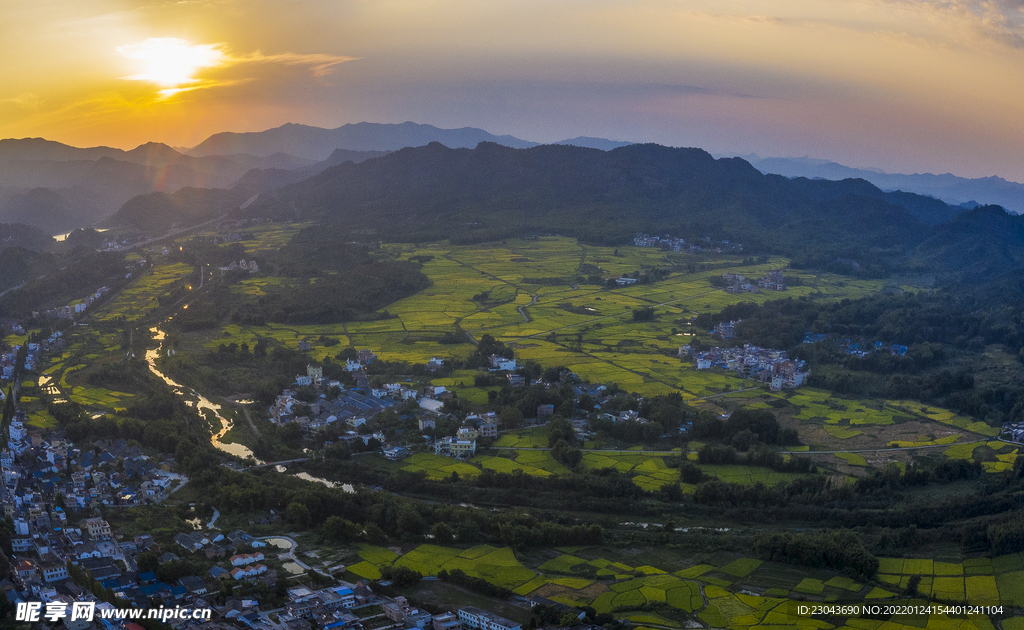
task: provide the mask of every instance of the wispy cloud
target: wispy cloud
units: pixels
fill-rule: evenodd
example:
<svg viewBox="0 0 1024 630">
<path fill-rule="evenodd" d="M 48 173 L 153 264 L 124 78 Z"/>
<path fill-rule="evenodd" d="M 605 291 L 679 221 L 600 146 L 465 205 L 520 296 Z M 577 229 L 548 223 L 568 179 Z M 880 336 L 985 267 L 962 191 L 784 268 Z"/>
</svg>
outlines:
<svg viewBox="0 0 1024 630">
<path fill-rule="evenodd" d="M 41 99 L 38 95 L 31 93 L 24 93 L 12 97 L 4 98 L 0 98 L 0 103 L 7 104 L 11 104 L 23 110 L 34 111 L 38 109 L 41 103 Z"/>
<path fill-rule="evenodd" d="M 909 11 L 923 12 L 940 22 L 946 22 L 958 34 L 964 34 L 1018 49 L 1024 49 L 1024 0 L 884 0 L 889 5 L 899 5 Z"/>
<path fill-rule="evenodd" d="M 183 92 L 231 85 L 253 80 L 252 76 L 244 76 L 243 67 L 256 65 L 279 65 L 308 67 L 313 77 L 319 80 L 332 73 L 339 64 L 356 59 L 352 57 L 320 53 L 308 54 L 289 52 L 266 55 L 260 51 L 236 56 L 228 52 L 225 44 L 192 44 L 186 40 L 174 38 L 151 38 L 142 42 L 116 47 L 116 51 L 123 57 L 140 62 L 143 66 L 142 72 L 122 78 L 129 80 L 146 81 L 161 87 L 160 96 L 167 97 Z M 228 74 L 233 76 L 210 77 L 211 70 L 234 68 Z"/>
<path fill-rule="evenodd" d="M 307 54 L 289 52 L 269 55 L 264 55 L 258 51 L 250 55 L 233 59 L 237 63 L 263 63 L 270 64 L 277 63 L 295 66 L 308 66 L 311 70 L 313 77 L 320 79 L 332 73 L 338 65 L 348 61 L 356 60 L 359 58 L 319 53 Z"/>
</svg>

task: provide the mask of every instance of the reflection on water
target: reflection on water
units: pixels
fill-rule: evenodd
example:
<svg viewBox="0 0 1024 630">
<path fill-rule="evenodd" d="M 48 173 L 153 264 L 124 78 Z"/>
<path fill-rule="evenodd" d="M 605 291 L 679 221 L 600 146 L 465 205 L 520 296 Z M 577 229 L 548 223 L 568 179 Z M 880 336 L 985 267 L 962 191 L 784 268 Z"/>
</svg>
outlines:
<svg viewBox="0 0 1024 630">
<path fill-rule="evenodd" d="M 292 574 L 299 574 L 304 573 L 304 569 L 294 562 L 287 562 L 283 564 L 284 571 L 285 570 Z"/>
<path fill-rule="evenodd" d="M 192 525 L 193 529 L 198 530 L 202 528 L 202 523 L 199 517 L 195 517 L 195 518 L 185 521 Z"/>
<path fill-rule="evenodd" d="M 251 450 L 242 444 L 221 442 L 220 439 L 231 429 L 231 423 L 218 413 L 222 406 L 214 404 L 206 398 L 196 392 L 172 380 L 158 370 L 156 364 L 156 359 L 159 354 L 159 346 L 147 351 L 145 356 L 151 371 L 174 389 L 176 394 L 191 397 L 195 400 L 186 400 L 187 404 L 200 410 L 212 413 L 221 422 L 221 430 L 211 438 L 212 445 L 225 452 L 242 458 L 251 457 L 255 458 Z M 150 328 L 155 340 L 159 342 L 165 338 L 165 333 L 157 328 Z M 256 463 L 263 463 L 257 459 Z"/>
<path fill-rule="evenodd" d="M 268 538 L 264 539 L 267 543 L 285 551 L 290 550 L 292 546 L 290 541 L 286 539 L 282 538 L 278 538 Z"/>
<path fill-rule="evenodd" d="M 354 485 L 350 484 L 341 484 L 317 477 L 315 477 L 305 472 L 301 472 L 295 475 L 295 476 L 304 480 L 323 484 L 331 488 L 339 488 L 348 493 L 355 493 Z"/>
<path fill-rule="evenodd" d="M 52 236 L 54 240 L 58 242 L 64 242 L 71 233 L 70 232 L 62 234 Z M 110 228 L 105 228 L 101 229 L 94 229 L 96 232 L 101 233 L 105 232 Z"/>
</svg>

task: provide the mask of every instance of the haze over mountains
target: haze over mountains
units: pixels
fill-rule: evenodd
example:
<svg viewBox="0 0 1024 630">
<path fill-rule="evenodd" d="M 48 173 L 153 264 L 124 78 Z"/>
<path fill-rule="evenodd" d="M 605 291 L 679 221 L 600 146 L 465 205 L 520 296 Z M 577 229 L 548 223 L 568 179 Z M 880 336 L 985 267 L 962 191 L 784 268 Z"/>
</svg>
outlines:
<svg viewBox="0 0 1024 630">
<path fill-rule="evenodd" d="M 897 222 L 878 233 L 907 235 L 903 214 L 919 226 L 946 224 L 972 203 L 957 207 L 960 202 L 997 203 L 1012 210 L 1024 210 L 1024 185 L 995 178 L 969 180 L 949 175 L 895 175 L 847 167 L 823 160 L 747 157 L 716 161 L 700 149 L 679 150 L 587 137 L 568 139 L 545 148 L 537 143 L 473 128 L 447 129 L 407 122 L 399 124 L 356 123 L 332 129 L 290 124 L 261 132 L 216 134 L 192 149 L 179 150 L 154 142 L 127 151 L 109 147 L 77 148 L 42 139 L 0 140 L 0 223 L 25 223 L 52 234 L 90 225 L 123 225 L 154 233 L 178 223 L 185 225 L 252 204 L 246 213 L 280 214 L 274 198 L 309 215 L 319 202 L 356 210 L 366 219 L 392 212 L 396 227 L 415 216 L 421 230 L 433 229 L 437 220 L 478 217 L 464 213 L 472 202 L 480 209 L 519 208 L 521 216 L 503 218 L 509 226 L 535 224 L 527 215 L 542 208 L 555 220 L 567 208 L 611 213 L 607 220 L 619 226 L 617 212 L 646 217 L 636 227 L 670 225 L 675 213 L 690 207 L 688 221 L 720 226 L 732 220 L 794 220 L 812 223 L 845 207 L 854 223 L 841 216 L 822 228 L 822 235 L 849 229 L 872 234 L 879 230 L 864 227 L 868 216 Z M 784 176 L 856 180 L 820 184 L 807 180 L 764 177 L 772 171 Z M 423 204 L 446 205 L 449 219 L 438 219 Z M 354 165 L 398 151 L 380 163 Z M 494 227 L 493 222 L 473 229 L 481 235 Z M 952 202 L 953 206 L 911 192 L 919 192 Z M 578 229 L 577 220 L 566 218 L 566 228 Z M 678 196 L 666 206 L 666 195 Z M 405 212 L 417 206 L 421 215 Z M 889 216 L 895 207 L 901 217 Z"/>
<path fill-rule="evenodd" d="M 850 178 L 861 178 L 885 190 L 901 190 L 934 197 L 955 205 L 997 204 L 1017 214 L 1024 213 L 1024 184 L 1009 181 L 999 177 L 965 178 L 948 174 L 899 174 L 887 173 L 880 170 L 848 167 L 831 161 L 811 158 L 782 158 L 770 157 L 762 158 L 755 154 L 741 156 L 762 172 L 788 176 L 840 180 Z"/>
<path fill-rule="evenodd" d="M 181 151 L 160 143 L 149 143 L 128 151 L 109 147 L 78 148 L 39 138 L 0 140 L 0 223 L 27 223 L 52 234 L 95 224 L 114 214 L 124 203 L 136 196 L 158 191 L 172 193 L 184 188 L 231 188 L 239 186 L 256 192 L 299 181 L 346 160 L 359 161 L 409 146 L 420 146 L 437 141 L 451 147 L 471 147 L 485 140 L 522 148 L 539 144 L 508 136 L 496 136 L 477 128 L 445 129 L 408 122 L 400 124 L 357 123 L 330 129 L 291 124 L 261 132 L 216 134 L 194 148 Z M 566 143 L 608 149 L 629 143 L 582 137 L 562 141 Z"/>
</svg>

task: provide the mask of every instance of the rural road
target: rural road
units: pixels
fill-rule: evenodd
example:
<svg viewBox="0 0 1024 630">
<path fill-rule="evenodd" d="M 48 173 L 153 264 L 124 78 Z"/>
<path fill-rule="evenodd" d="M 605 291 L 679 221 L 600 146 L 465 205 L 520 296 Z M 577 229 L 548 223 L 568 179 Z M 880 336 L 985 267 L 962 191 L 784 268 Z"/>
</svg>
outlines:
<svg viewBox="0 0 1024 630">
<path fill-rule="evenodd" d="M 260 540 L 281 539 L 288 541 L 291 546 L 287 553 L 288 559 L 307 571 L 314 571 L 324 576 L 331 577 L 329 574 L 319 569 L 311 567 L 299 559 L 295 555 L 298 545 L 297 541 L 286 535 L 275 535 L 273 536 L 259 537 Z"/>
<path fill-rule="evenodd" d="M 533 305 L 537 303 L 539 296 L 537 295 L 531 295 L 532 299 L 529 304 L 517 307 L 517 309 L 520 314 L 524 319 L 524 324 L 532 321 L 528 315 L 525 310 L 528 307 Z"/>
</svg>

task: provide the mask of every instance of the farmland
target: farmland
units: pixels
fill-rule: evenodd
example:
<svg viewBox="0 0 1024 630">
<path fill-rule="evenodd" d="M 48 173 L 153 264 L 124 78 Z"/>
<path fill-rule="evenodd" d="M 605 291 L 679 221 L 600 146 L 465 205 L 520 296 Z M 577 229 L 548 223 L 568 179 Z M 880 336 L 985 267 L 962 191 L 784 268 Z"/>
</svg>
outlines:
<svg viewBox="0 0 1024 630">
<path fill-rule="evenodd" d="M 646 395 L 680 392 L 689 399 L 741 389 L 743 380 L 720 374 L 698 374 L 676 357 L 678 347 L 703 331 L 694 331 L 689 318 L 701 312 L 714 312 L 736 301 L 762 302 L 775 296 L 764 293 L 732 295 L 708 285 L 708 278 L 731 270 L 755 277 L 787 264 L 779 257 L 759 265 L 742 265 L 738 257 L 706 255 L 699 259 L 700 271 L 689 271 L 694 256 L 635 247 L 616 248 L 585 246 L 563 237 L 542 237 L 537 239 L 468 246 L 387 244 L 382 249 L 397 260 L 424 259 L 423 271 L 433 283 L 427 289 L 387 306 L 391 319 L 309 327 L 231 325 L 220 331 L 240 343 L 262 336 L 288 343 L 322 334 L 354 347 L 374 350 L 385 361 L 424 362 L 432 356 L 464 358 L 472 349 L 471 344 L 443 345 L 439 340 L 446 332 L 461 331 L 476 338 L 486 333 L 514 347 L 519 360 L 534 360 L 546 366 L 566 367 L 590 382 L 616 383 L 627 390 Z M 880 290 L 883 282 L 794 272 L 798 283 L 785 297 L 814 296 L 823 300 L 856 297 Z M 611 277 L 658 268 L 667 269 L 668 277 L 652 285 L 613 288 L 584 284 L 582 270 L 596 269 Z M 263 277 L 242 281 L 231 291 L 256 296 L 287 285 L 288 278 Z M 653 322 L 633 322 L 632 310 L 654 305 L 657 316 Z M 207 336 L 202 342 L 208 349 L 219 342 Z"/>
<path fill-rule="evenodd" d="M 121 292 L 93 317 L 98 321 L 106 321 L 123 318 L 130 320 L 140 320 L 158 309 L 160 305 L 158 300 L 167 294 L 171 287 L 193 274 L 195 268 L 184 263 L 169 263 L 155 265 Z"/>
<path fill-rule="evenodd" d="M 599 613 L 612 613 L 635 623 L 678 629 L 691 616 L 713 627 L 746 628 L 768 625 L 788 627 L 810 619 L 796 614 L 796 605 L 809 596 L 831 603 L 884 601 L 895 596 L 911 574 L 923 576 L 918 591 L 951 603 L 964 601 L 965 595 L 973 604 L 1010 605 L 1020 601 L 1021 555 L 1013 554 L 984 561 L 938 562 L 910 559 L 882 558 L 882 568 L 896 573 L 881 575 L 877 582 L 862 582 L 821 569 L 797 570 L 790 566 L 722 552 L 702 557 L 702 564 L 670 551 L 659 553 L 584 547 L 537 551 L 521 556 L 510 549 L 483 545 L 464 549 L 428 544 L 404 548 L 402 553 L 369 545 L 358 546 L 359 562 L 347 568 L 355 577 L 379 578 L 381 566 L 402 566 L 428 577 L 456 569 L 512 590 L 515 595 L 529 599 L 541 597 L 573 607 L 589 606 Z M 969 621 L 953 621 L 942 615 L 919 615 L 892 619 L 886 629 L 943 627 L 951 621 L 960 628 L 991 629 L 987 618 L 972 616 Z M 882 623 L 860 620 L 850 627 L 878 628 Z"/>
<path fill-rule="evenodd" d="M 728 271 L 754 278 L 788 264 L 781 257 L 754 264 L 735 256 L 705 252 L 698 255 L 666 252 L 649 248 L 592 246 L 559 236 L 465 246 L 440 243 L 415 245 L 392 243 L 379 247 L 385 259 L 421 261 L 431 286 L 386 307 L 388 318 L 317 325 L 224 323 L 216 332 L 183 335 L 184 348 L 211 351 L 228 341 L 253 347 L 261 337 L 292 348 L 302 341 L 310 343 L 309 359 L 321 361 L 336 354 L 339 346 L 373 350 L 384 361 L 424 364 L 429 358 L 463 359 L 474 350 L 470 341 L 488 333 L 515 350 L 517 360 L 570 370 L 586 382 L 618 385 L 626 391 L 646 396 L 680 393 L 684 399 L 721 413 L 741 403 L 778 408 L 781 422 L 796 429 L 809 451 L 849 451 L 852 455 L 827 459 L 845 474 L 856 476 L 890 461 L 907 462 L 913 453 L 855 454 L 865 450 L 953 447 L 996 435 L 989 425 L 941 408 L 910 401 L 848 399 L 808 387 L 771 394 L 753 382 L 716 370 L 698 371 L 678 357 L 678 348 L 692 340 L 715 343 L 691 321 L 698 314 L 715 312 L 730 304 L 805 296 L 817 300 L 856 298 L 882 291 L 884 281 L 787 270 L 792 286 L 784 293 L 728 294 L 708 281 Z M 477 387 L 473 371 L 462 371 L 428 381 L 451 389 L 464 402 L 482 409 L 497 386 Z M 231 285 L 232 293 L 257 298 L 270 292 L 287 290 L 296 280 L 262 274 Z M 550 465 L 536 466 L 521 453 L 495 460 L 478 460 L 470 466 L 542 475 L 558 470 Z M 586 283 L 595 273 L 607 278 L 662 270 L 658 282 L 619 287 Z M 268 253 L 295 233 L 267 226 L 245 248 Z M 184 276 L 186 268 L 168 264 L 130 288 L 139 295 L 163 281 Z M 676 481 L 675 471 L 644 469 L 637 482 L 648 490 Z M 1002 448 L 984 467 L 993 473 L 1013 465 L 1016 448 Z M 724 471 L 719 478 L 779 482 L 785 477 Z M 624 460 L 608 464 L 601 455 L 586 456 L 585 468 L 626 467 Z M 634 321 L 634 310 L 653 306 L 654 321 Z M 428 464 L 423 471 L 433 478 L 455 472 Z M 462 343 L 441 340 L 454 333 Z M 119 307 L 111 304 L 110 317 Z"/>
</svg>

